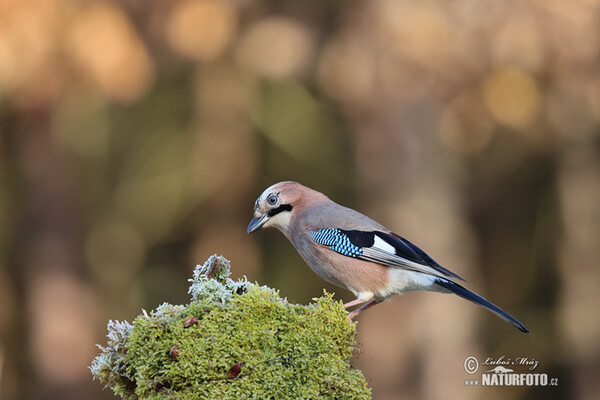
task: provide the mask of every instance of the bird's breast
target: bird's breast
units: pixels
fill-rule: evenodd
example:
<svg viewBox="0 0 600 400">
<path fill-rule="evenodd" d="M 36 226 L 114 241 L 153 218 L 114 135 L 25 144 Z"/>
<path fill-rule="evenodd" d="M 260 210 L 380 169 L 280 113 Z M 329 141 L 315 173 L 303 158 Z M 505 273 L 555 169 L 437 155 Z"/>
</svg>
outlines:
<svg viewBox="0 0 600 400">
<path fill-rule="evenodd" d="M 348 289 L 357 295 L 362 292 L 369 292 L 374 293 L 377 298 L 379 293 L 386 293 L 389 291 L 390 279 L 389 267 L 383 265 L 346 256 L 337 253 L 325 246 L 315 243 L 306 231 L 296 235 L 291 235 L 290 239 L 299 254 L 313 271 L 323 279 L 335 285 Z"/>
</svg>

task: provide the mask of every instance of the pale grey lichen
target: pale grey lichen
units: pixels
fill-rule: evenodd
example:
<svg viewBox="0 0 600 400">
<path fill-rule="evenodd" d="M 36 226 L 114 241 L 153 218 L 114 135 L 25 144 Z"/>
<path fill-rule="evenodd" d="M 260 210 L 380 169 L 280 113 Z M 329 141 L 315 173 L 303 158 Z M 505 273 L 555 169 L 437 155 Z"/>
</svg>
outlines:
<svg viewBox="0 0 600 400">
<path fill-rule="evenodd" d="M 229 302 L 234 295 L 238 295 L 247 291 L 250 287 L 257 286 L 257 284 L 247 281 L 246 277 L 235 281 L 230 278 L 230 264 L 228 260 L 221 256 L 215 254 L 208 259 L 204 264 L 197 265 L 193 272 L 193 278 L 189 280 L 191 283 L 188 293 L 192 295 L 192 300 L 197 302 L 200 301 L 217 302 L 223 304 Z M 270 290 L 277 296 L 277 291 L 265 286 L 259 286 L 264 289 Z"/>
<path fill-rule="evenodd" d="M 165 302 L 158 306 L 155 311 L 151 311 L 151 316 L 154 317 L 163 324 L 167 324 L 169 322 L 175 317 L 181 314 L 186 307 L 182 305 L 173 305 L 169 303 Z"/>
<path fill-rule="evenodd" d="M 89 367 L 94 378 L 106 383 L 107 386 L 111 386 L 116 393 L 124 395 L 130 391 L 128 383 L 133 381 L 133 378 L 129 372 L 127 363 L 125 361 L 127 350 L 127 341 L 130 335 L 133 325 L 126 321 L 117 321 L 109 320 L 107 326 L 108 334 L 106 335 L 108 339 L 107 346 L 96 345 L 101 350 L 101 354 L 94 359 Z"/>
</svg>

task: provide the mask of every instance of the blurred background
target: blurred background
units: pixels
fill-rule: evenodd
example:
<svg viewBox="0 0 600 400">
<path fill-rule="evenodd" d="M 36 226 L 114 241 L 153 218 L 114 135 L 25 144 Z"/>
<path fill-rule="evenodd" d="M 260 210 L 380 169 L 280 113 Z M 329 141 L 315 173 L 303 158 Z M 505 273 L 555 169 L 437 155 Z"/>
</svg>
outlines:
<svg viewBox="0 0 600 400">
<path fill-rule="evenodd" d="M 104 342 L 108 319 L 129 319 L 164 302 L 188 303 L 187 282 L 195 265 L 217 252 L 232 260 L 233 274 L 277 288 L 292 302 L 308 303 L 325 288 L 347 302 L 352 294 L 327 284 L 310 271 L 280 232 L 245 233 L 255 198 L 271 183 L 293 179 L 328 194 L 333 200 L 362 211 L 421 246 L 441 264 L 467 278 L 470 287 L 523 321 L 533 334 L 526 336 L 490 313 L 454 296 L 417 292 L 398 297 L 363 314 L 358 325 L 359 349 L 352 363 L 366 375 L 375 399 L 597 399 L 600 393 L 600 135 L 600 0 L 510 0 L 499 2 L 472 0 L 277 1 L 161 0 L 152 1 L 0 0 L 0 397 L 4 399 L 113 399 L 112 393 L 93 381 L 87 367 Z M 559 379 L 557 387 L 465 387 L 463 363 L 467 356 L 538 360 L 536 371 Z"/>
</svg>

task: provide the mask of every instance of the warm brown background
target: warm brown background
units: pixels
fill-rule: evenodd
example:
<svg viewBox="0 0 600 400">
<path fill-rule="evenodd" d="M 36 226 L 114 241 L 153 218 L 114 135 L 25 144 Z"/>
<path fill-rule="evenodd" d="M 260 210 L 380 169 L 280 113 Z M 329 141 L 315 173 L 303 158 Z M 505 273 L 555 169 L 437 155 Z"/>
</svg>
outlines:
<svg viewBox="0 0 600 400">
<path fill-rule="evenodd" d="M 533 332 L 528 337 L 482 309 L 452 296 L 413 292 L 361 315 L 358 328 L 360 347 L 355 362 L 369 380 L 375 399 L 598 399 L 600 392 L 600 0 L 452 0 L 302 1 L 132 0 L 120 1 L 46 0 L 0 0 L 0 395 L 2 399 L 111 399 L 85 368 L 97 352 L 94 343 L 103 343 L 107 319 L 133 319 L 142 309 L 153 309 L 162 302 L 185 303 L 192 268 L 215 252 L 232 260 L 234 274 L 276 287 L 292 301 L 307 303 L 325 287 L 347 301 L 351 296 L 322 282 L 306 266 L 278 232 L 245 233 L 255 197 L 267 186 L 282 179 L 295 179 L 367 214 L 422 246 L 440 263 L 465 277 L 473 288 L 522 320 Z M 464 386 L 463 361 L 468 357 L 533 357 L 541 363 L 536 370 L 559 378 L 558 388 L 476 388 Z"/>
</svg>

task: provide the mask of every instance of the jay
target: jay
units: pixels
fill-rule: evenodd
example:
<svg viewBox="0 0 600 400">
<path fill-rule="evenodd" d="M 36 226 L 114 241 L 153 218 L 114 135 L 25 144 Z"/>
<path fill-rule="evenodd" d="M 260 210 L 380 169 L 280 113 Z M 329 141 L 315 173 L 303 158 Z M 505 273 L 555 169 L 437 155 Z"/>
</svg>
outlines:
<svg viewBox="0 0 600 400">
<path fill-rule="evenodd" d="M 393 295 L 415 290 L 423 290 L 445 293 L 452 293 L 484 307 L 525 333 L 530 333 L 523 324 L 500 308 L 456 282 L 464 279 L 440 265 L 415 245 L 359 212 L 337 204 L 321 193 L 292 181 L 278 182 L 266 189 L 255 202 L 253 218 L 247 228 L 248 234 L 265 226 L 279 229 L 288 239 L 311 269 L 322 278 L 333 284 L 351 291 L 357 298 L 345 304 L 345 308 L 361 305 L 347 315 L 351 319 L 367 309 Z"/>
</svg>

